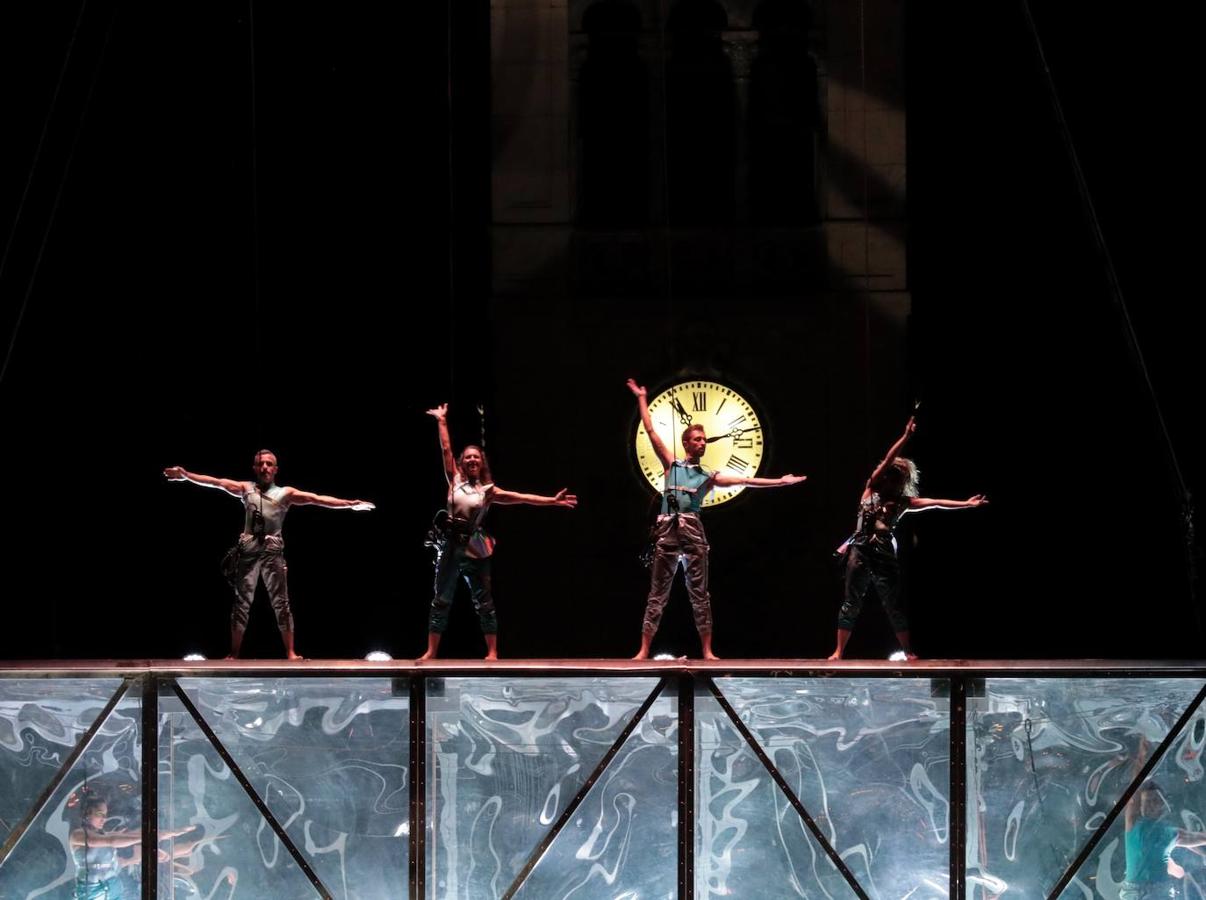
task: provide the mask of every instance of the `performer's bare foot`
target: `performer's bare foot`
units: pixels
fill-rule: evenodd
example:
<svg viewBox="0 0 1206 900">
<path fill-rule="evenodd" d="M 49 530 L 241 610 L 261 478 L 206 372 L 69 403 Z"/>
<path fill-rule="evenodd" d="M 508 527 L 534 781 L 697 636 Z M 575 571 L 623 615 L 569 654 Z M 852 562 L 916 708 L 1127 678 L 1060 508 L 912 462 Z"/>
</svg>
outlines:
<svg viewBox="0 0 1206 900">
<path fill-rule="evenodd" d="M 852 633 L 849 629 L 838 627 L 836 633 L 835 649 L 831 655 L 826 660 L 833 661 L 841 660 L 844 655 L 844 650 Z M 902 640 L 902 644 L 906 643 Z M 898 634 L 898 641 L 900 639 Z"/>
<path fill-rule="evenodd" d="M 495 661 L 498 659 L 497 642 L 497 634 L 485 634 L 483 635 L 487 650 L 484 661 Z"/>
<path fill-rule="evenodd" d="M 497 652 L 491 652 L 483 657 L 484 661 L 497 661 L 498 657 Z"/>
<path fill-rule="evenodd" d="M 702 655 L 702 659 L 706 660 L 715 661 L 721 659 L 713 653 L 709 651 L 710 652 L 706 652 Z"/>
<path fill-rule="evenodd" d="M 239 657 L 232 653 L 225 656 L 224 659 L 228 661 L 233 660 L 237 660 Z"/>
<path fill-rule="evenodd" d="M 650 656 L 651 645 L 653 634 L 643 632 L 642 635 L 640 647 L 636 655 L 630 658 L 634 661 L 639 661 L 648 660 Z"/>
<path fill-rule="evenodd" d="M 287 655 L 287 660 L 292 661 L 298 661 L 305 660 L 303 656 L 291 650 Z"/>
<path fill-rule="evenodd" d="M 910 651 L 905 651 L 905 657 L 906 661 L 914 661 L 919 659 L 918 655 Z"/>
<path fill-rule="evenodd" d="M 429 632 L 428 637 L 428 647 L 426 652 L 415 661 L 428 661 L 436 658 L 441 637 L 441 633 Z"/>
</svg>

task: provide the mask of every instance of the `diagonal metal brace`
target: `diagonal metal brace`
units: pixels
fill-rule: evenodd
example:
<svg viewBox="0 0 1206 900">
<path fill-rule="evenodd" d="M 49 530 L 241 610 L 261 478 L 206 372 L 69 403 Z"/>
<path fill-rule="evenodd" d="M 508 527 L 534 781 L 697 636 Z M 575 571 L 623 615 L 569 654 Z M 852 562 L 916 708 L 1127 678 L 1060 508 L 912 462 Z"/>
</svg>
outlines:
<svg viewBox="0 0 1206 900">
<path fill-rule="evenodd" d="M 1119 798 L 1079 854 L 1072 862 L 1048 895 L 1048 900 L 1056 900 L 1075 876 L 1098 844 L 1105 836 L 1109 829 L 1154 768 L 1159 764 L 1168 748 L 1180 735 L 1206 697 L 1206 684 L 1204 684 L 1195 697 L 1165 737 L 1156 750 L 1147 760 L 1131 783 Z"/>
<path fill-rule="evenodd" d="M 871 900 L 839 855 L 823 834 L 777 767 L 761 747 L 755 737 L 741 720 L 735 711 L 711 678 L 705 678 L 708 687 L 735 727 L 761 762 L 832 863 L 842 875 L 853 892 L 862 900 Z"/>
<path fill-rule="evenodd" d="M 170 678 L 170 685 L 184 707 L 200 728 L 216 751 L 304 874 L 324 900 L 334 900 L 332 893 L 327 889 L 263 800 L 191 700 L 179 685 L 175 678 Z"/>
<path fill-rule="evenodd" d="M 666 686 L 667 678 L 662 678 L 647 698 L 634 714 L 577 793 L 567 805 L 548 833 L 531 855 L 508 889 L 502 896 L 502 900 L 511 900 L 552 843 L 572 817 L 598 779 L 638 725 Z"/>
<path fill-rule="evenodd" d="M 126 677 L 92 724 L 83 735 L 61 765 L 59 769 L 25 816 L 11 832 L 0 848 L 0 867 L 4 864 L 27 830 L 59 787 L 127 691 L 133 682 L 132 677 Z"/>
</svg>

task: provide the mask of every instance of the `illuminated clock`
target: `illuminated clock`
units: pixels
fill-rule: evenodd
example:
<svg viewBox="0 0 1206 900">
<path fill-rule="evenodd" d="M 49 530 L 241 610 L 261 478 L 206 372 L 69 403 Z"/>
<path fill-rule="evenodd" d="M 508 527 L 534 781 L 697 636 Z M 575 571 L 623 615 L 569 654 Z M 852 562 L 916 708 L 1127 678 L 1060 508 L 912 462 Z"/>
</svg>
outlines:
<svg viewBox="0 0 1206 900">
<path fill-rule="evenodd" d="M 761 421 L 752 404 L 732 388 L 713 381 L 692 380 L 675 384 L 648 400 L 648 407 L 654 427 L 662 441 L 676 458 L 683 458 L 682 433 L 689 425 L 702 425 L 708 438 L 707 449 L 700 462 L 707 469 L 739 477 L 751 477 L 757 474 L 764 452 L 764 438 Z M 664 467 L 647 436 L 643 425 L 638 423 L 634 447 L 639 470 L 655 491 L 662 492 Z M 745 489 L 743 485 L 727 487 L 714 487 L 705 500 L 704 506 L 715 506 L 730 500 Z"/>
</svg>

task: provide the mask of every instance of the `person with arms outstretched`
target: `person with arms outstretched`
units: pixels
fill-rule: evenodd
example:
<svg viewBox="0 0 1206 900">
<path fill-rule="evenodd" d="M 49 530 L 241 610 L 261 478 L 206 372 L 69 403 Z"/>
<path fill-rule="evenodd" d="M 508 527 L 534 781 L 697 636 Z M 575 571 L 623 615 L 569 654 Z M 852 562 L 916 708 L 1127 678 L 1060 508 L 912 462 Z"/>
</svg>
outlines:
<svg viewBox="0 0 1206 900">
<path fill-rule="evenodd" d="M 704 659 L 713 660 L 718 658 L 713 651 L 713 623 L 708 584 L 708 543 L 699 515 L 705 499 L 711 488 L 740 485 L 758 488 L 784 487 L 804 482 L 807 477 L 788 474 L 778 478 L 735 476 L 707 469 L 700 463 L 708 444 L 704 426 L 696 424 L 686 427 L 681 437 L 685 457 L 678 460 L 655 431 L 648 407 L 646 389 L 630 378 L 626 384 L 637 399 L 641 421 L 657 456 L 665 466 L 661 508 L 654 529 L 654 550 L 650 588 L 643 620 L 640 647 L 633 660 L 646 660 L 670 594 L 675 572 L 682 566 Z"/>
<path fill-rule="evenodd" d="M 491 561 L 495 541 L 483 530 L 483 520 L 490 506 L 520 504 L 574 508 L 578 499 L 564 488 L 551 497 L 503 490 L 494 484 L 488 461 L 482 448 L 476 445 L 466 445 L 458 456 L 454 453 L 447 422 L 447 403 L 426 411 L 436 419 L 445 477 L 448 484 L 447 507 L 447 535 L 436 559 L 434 593 L 429 618 L 427 651 L 418 659 L 428 660 L 436 657 L 442 635 L 446 629 L 458 582 L 462 577 L 468 584 L 487 649 L 485 660 L 496 660 L 498 625 L 491 585 Z"/>
<path fill-rule="evenodd" d="M 867 595 L 873 591 L 878 595 L 902 649 L 909 660 L 917 658 L 912 648 L 908 622 L 901 603 L 900 571 L 895 534 L 896 525 L 905 513 L 931 509 L 954 509 L 975 508 L 989 503 L 984 495 L 976 495 L 963 501 L 918 497 L 920 471 L 913 461 L 899 455 L 917 427 L 911 416 L 902 435 L 892 446 L 866 482 L 860 501 L 855 533 L 838 548 L 837 554 L 845 559 L 844 599 L 839 612 L 835 648 L 829 659 L 840 660 Z"/>
<path fill-rule="evenodd" d="M 80 809 L 80 823 L 69 835 L 71 855 L 76 871 L 73 900 L 120 900 L 127 895 L 122 890 L 121 869 L 141 866 L 141 855 L 135 852 L 123 855 L 118 851 L 141 847 L 142 830 L 106 830 L 109 814 L 108 802 L 100 796 L 83 799 Z M 183 829 L 160 831 L 157 836 L 159 841 L 177 838 L 201 827 L 191 826 Z M 171 856 L 166 850 L 157 849 L 158 862 L 166 862 Z"/>
<path fill-rule="evenodd" d="M 294 647 L 294 623 L 289 600 L 282 528 L 285 515 L 292 506 L 313 505 L 334 509 L 373 510 L 375 505 L 365 500 L 347 500 L 276 485 L 275 480 L 278 470 L 277 456 L 269 450 L 259 450 L 253 460 L 254 482 L 239 481 L 194 473 L 177 466 L 167 467 L 163 473 L 170 481 L 184 481 L 221 490 L 243 501 L 245 509 L 244 528 L 232 553 L 231 581 L 235 596 L 231 616 L 231 641 L 228 659 L 238 658 L 257 584 L 261 578 L 267 590 L 288 659 L 301 660 Z"/>
</svg>

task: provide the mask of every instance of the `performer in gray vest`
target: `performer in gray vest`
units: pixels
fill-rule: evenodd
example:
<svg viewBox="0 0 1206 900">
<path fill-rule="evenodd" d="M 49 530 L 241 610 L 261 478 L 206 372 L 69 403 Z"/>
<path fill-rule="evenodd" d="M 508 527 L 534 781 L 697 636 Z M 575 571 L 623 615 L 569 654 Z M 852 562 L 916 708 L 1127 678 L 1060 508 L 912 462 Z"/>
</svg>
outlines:
<svg viewBox="0 0 1206 900">
<path fill-rule="evenodd" d="M 627 385 L 637 399 L 641 419 L 654 450 L 665 466 L 664 485 L 660 514 L 654 527 L 655 543 L 650 589 L 643 621 L 640 649 L 633 660 L 647 659 L 679 565 L 684 568 L 686 585 L 702 647 L 702 658 L 712 660 L 717 659 L 712 649 L 713 626 L 708 585 L 708 543 L 699 514 L 707 494 L 715 486 L 781 487 L 802 483 L 807 477 L 789 474 L 776 478 L 734 476 L 706 469 L 700 463 L 707 446 L 707 437 L 702 425 L 691 425 L 682 434 L 681 440 L 687 458 L 677 460 L 655 431 L 648 408 L 646 388 L 628 378 Z"/>
<path fill-rule="evenodd" d="M 257 583 L 262 578 L 272 604 L 288 660 L 302 659 L 294 649 L 294 623 L 288 596 L 287 573 L 281 529 L 288 509 L 297 505 L 315 505 L 328 508 L 364 511 L 375 509 L 374 504 L 360 499 L 347 500 L 276 485 L 275 480 L 278 468 L 277 457 L 269 450 L 260 450 L 254 457 L 255 482 L 245 482 L 192 473 L 179 466 L 165 468 L 164 475 L 171 481 L 188 481 L 203 486 L 217 488 L 243 500 L 245 508 L 244 527 L 233 553 L 231 580 L 235 595 L 231 616 L 231 647 L 227 659 L 238 658 Z"/>
<path fill-rule="evenodd" d="M 491 585 L 491 558 L 495 542 L 482 528 L 483 519 L 491 504 L 507 505 L 520 504 L 574 508 L 578 499 L 564 488 L 551 497 L 502 490 L 493 483 L 488 461 L 482 449 L 475 445 L 464 446 L 458 459 L 454 453 L 446 420 L 447 403 L 426 411 L 436 419 L 445 475 L 449 487 L 447 506 L 448 520 L 447 535 L 436 562 L 434 593 L 430 612 L 427 651 L 418 659 L 428 660 L 436 657 L 442 635 L 445 630 L 459 579 L 463 578 L 469 587 L 487 649 L 486 660 L 497 660 L 497 623 Z"/>
</svg>

